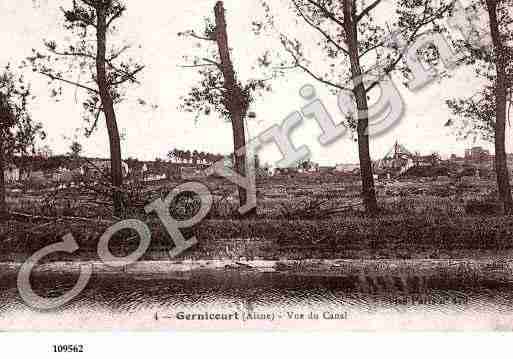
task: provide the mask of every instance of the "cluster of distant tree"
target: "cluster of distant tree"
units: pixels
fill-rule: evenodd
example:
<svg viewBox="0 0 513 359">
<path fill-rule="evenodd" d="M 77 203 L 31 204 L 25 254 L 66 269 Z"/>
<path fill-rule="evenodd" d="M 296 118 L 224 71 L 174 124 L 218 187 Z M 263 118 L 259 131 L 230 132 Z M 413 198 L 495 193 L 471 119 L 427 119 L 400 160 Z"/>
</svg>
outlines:
<svg viewBox="0 0 513 359">
<path fill-rule="evenodd" d="M 221 160 L 225 157 L 220 154 L 216 154 L 205 152 L 200 152 L 196 150 L 192 151 L 188 150 L 173 149 L 173 150 L 168 152 L 167 157 L 171 162 L 180 163 L 202 164 L 210 164 Z"/>
<path fill-rule="evenodd" d="M 55 170 L 61 167 L 69 168 L 73 166 L 73 162 L 71 161 L 69 156 L 63 155 L 52 156 L 48 157 L 44 157 L 37 155 L 23 155 L 19 156 L 13 156 L 9 161 L 9 163 L 13 164 L 22 171 L 26 172 L 37 171 L 43 171 L 45 172 Z"/>
</svg>

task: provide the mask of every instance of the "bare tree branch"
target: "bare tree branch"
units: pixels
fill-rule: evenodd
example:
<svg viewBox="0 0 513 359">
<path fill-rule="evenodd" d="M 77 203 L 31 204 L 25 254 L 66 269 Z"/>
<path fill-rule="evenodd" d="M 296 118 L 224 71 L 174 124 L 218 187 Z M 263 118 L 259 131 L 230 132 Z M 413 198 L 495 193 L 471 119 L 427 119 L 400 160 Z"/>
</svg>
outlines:
<svg viewBox="0 0 513 359">
<path fill-rule="evenodd" d="M 204 67 L 215 66 L 214 64 L 206 63 L 207 64 L 202 64 L 186 65 L 178 65 L 178 67 L 183 68 L 195 68 Z"/>
<path fill-rule="evenodd" d="M 183 33 L 183 34 L 199 40 L 206 41 L 211 41 L 215 42 L 216 41 L 215 38 L 211 38 L 198 35 L 192 31 L 190 31 Z"/>
<path fill-rule="evenodd" d="M 328 42 L 334 45 L 337 49 L 341 51 L 345 54 L 348 55 L 348 51 L 337 43 L 335 40 L 333 40 L 331 36 L 319 26 L 313 23 L 313 21 L 304 14 L 296 0 L 292 0 L 293 3 L 301 17 L 303 18 L 305 22 L 315 29 L 325 37 Z"/>
<path fill-rule="evenodd" d="M 112 61 L 119 57 L 120 56 L 127 50 L 132 46 L 128 45 L 124 45 L 121 49 L 112 54 L 108 59 L 107 57 L 107 61 Z"/>
<path fill-rule="evenodd" d="M 41 71 L 36 71 L 39 73 L 43 75 L 48 77 L 53 80 L 56 80 L 72 85 L 83 89 L 96 94 L 99 94 L 99 91 L 74 81 L 68 80 L 53 74 L 48 73 Z"/>
<path fill-rule="evenodd" d="M 129 72 L 122 69 L 113 64 L 111 60 L 106 59 L 106 64 L 114 70 L 120 73 L 127 79 L 131 79 L 135 83 L 139 83 L 134 75 L 141 71 L 145 67 L 143 66 L 138 68 L 132 72 Z M 83 52 L 67 52 L 69 51 L 60 52 L 55 49 L 49 48 L 49 51 L 58 56 L 83 57 L 96 61 L 96 57 L 95 55 Z M 113 83 L 112 85 L 117 85 Z"/>
<path fill-rule="evenodd" d="M 392 62 L 392 63 L 385 67 L 383 74 L 380 79 L 372 83 L 366 90 L 367 92 L 371 91 L 374 87 L 378 85 L 382 78 L 386 77 L 395 69 L 397 65 L 404 57 L 408 53 L 408 49 L 411 43 L 415 41 L 418 36 L 418 33 L 422 27 L 431 23 L 442 15 L 446 12 L 450 10 L 451 6 L 449 4 L 441 9 L 437 13 L 428 18 L 426 14 L 429 1 L 426 0 L 424 4 L 424 15 L 422 20 L 418 24 L 412 33 L 409 38 L 406 46 L 400 53 L 396 60 Z"/>
<path fill-rule="evenodd" d="M 122 16 L 122 15 L 126 9 L 124 6 L 120 6 L 117 10 L 111 17 L 107 22 L 107 28 L 109 28 L 112 23 L 117 19 Z"/>
<path fill-rule="evenodd" d="M 128 73 L 129 72 L 122 71 L 124 74 L 121 78 L 120 80 L 110 82 L 111 87 L 112 86 L 116 86 L 125 82 L 129 80 L 133 80 L 132 81 L 137 83 L 138 82 L 135 78 L 135 75 L 141 71 L 146 67 L 144 66 L 140 66 L 133 71 Z"/>
<path fill-rule="evenodd" d="M 373 3 L 366 8 L 358 15 L 356 19 L 356 23 L 358 23 L 363 17 L 367 15 L 378 5 L 383 1 L 381 0 L 375 0 Z"/>
<path fill-rule="evenodd" d="M 343 21 L 339 19 L 332 13 L 327 9 L 323 6 L 318 3 L 318 2 L 311 0 L 307 0 L 308 2 L 316 7 L 322 11 L 326 17 L 333 21 L 337 24 L 343 28 L 345 28 L 344 21 Z"/>
<path fill-rule="evenodd" d="M 280 67 L 276 69 L 292 69 L 299 68 L 309 75 L 314 79 L 319 82 L 334 88 L 341 90 L 345 90 L 349 91 L 351 90 L 340 85 L 326 79 L 321 76 L 316 74 L 311 70 L 305 66 L 301 64 L 297 56 L 290 49 L 285 46 L 285 50 L 292 56 L 294 60 L 294 64 L 293 66 L 285 67 Z"/>
<path fill-rule="evenodd" d="M 380 42 L 372 46 L 365 50 L 360 53 L 359 58 L 363 58 L 364 56 L 372 51 L 384 46 L 385 46 L 386 42 L 386 40 L 381 42 Z"/>
</svg>

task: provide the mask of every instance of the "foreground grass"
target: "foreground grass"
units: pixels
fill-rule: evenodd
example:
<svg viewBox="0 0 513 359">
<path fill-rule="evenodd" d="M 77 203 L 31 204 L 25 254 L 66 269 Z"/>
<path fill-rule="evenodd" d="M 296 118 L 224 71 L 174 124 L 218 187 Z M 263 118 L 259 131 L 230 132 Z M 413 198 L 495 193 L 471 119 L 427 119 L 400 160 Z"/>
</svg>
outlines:
<svg viewBox="0 0 513 359">
<path fill-rule="evenodd" d="M 255 259 L 293 259 L 338 258 L 359 259 L 461 258 L 495 254 L 513 250 L 513 217 L 491 216 L 471 216 L 461 215 L 453 217 L 428 214 L 393 214 L 375 218 L 368 218 L 356 215 L 318 220 L 257 219 L 249 220 L 206 220 L 194 228 L 181 230 L 187 238 L 195 236 L 199 243 L 184 254 L 180 258 L 205 259 L 236 259 L 240 258 Z M 81 247 L 74 255 L 61 254 L 54 255 L 55 259 L 95 258 L 98 240 L 106 228 L 107 224 L 75 223 L 59 223 L 28 226 L 19 222 L 11 221 L 4 225 L 1 233 L 2 243 L 0 257 L 4 260 L 26 257 L 49 244 L 61 241 L 62 236 L 71 232 Z M 149 223 L 152 233 L 152 243 L 145 259 L 165 259 L 173 243 L 162 225 L 152 218 Z M 138 237 L 127 231 L 118 233 L 110 242 L 111 251 L 118 255 L 125 255 L 135 250 L 139 244 Z"/>
<path fill-rule="evenodd" d="M 513 249 L 513 217 L 494 215 L 468 215 L 465 207 L 471 201 L 493 198 L 493 182 L 477 181 L 471 185 L 441 183 L 425 180 L 383 183 L 378 186 L 378 197 L 383 210 L 379 217 L 367 218 L 356 208 L 329 216 L 330 209 L 342 208 L 359 200 L 359 185 L 355 183 L 300 182 L 296 179 L 284 181 L 267 181 L 259 186 L 258 208 L 260 217 L 250 220 L 233 219 L 237 209 L 234 199 L 217 201 L 208 218 L 195 227 L 181 230 L 186 238 L 197 237 L 198 244 L 183 254 L 180 258 L 197 259 L 356 259 L 405 259 L 426 258 L 431 259 L 468 258 L 505 255 Z M 109 226 L 109 222 L 95 221 L 90 218 L 113 219 L 105 203 L 94 202 L 95 198 L 85 194 L 79 196 L 72 191 L 70 198 L 19 195 L 11 198 L 10 208 L 17 208 L 20 212 L 53 217 L 52 221 L 10 221 L 0 225 L 0 261 L 23 260 L 45 246 L 61 241 L 64 235 L 72 233 L 80 247 L 78 252 L 70 255 L 62 253 L 49 256 L 47 260 L 64 259 L 97 259 L 96 251 L 99 238 Z M 152 232 L 151 248 L 143 259 L 168 259 L 167 253 L 173 246 L 173 242 L 157 218 L 148 215 L 138 208 L 126 214 L 126 218 L 137 218 L 149 225 Z M 110 241 L 110 248 L 116 255 L 125 256 L 138 248 L 139 241 L 135 233 L 120 232 Z M 222 198 L 234 188 L 224 183 L 209 183 L 213 192 Z M 66 216 L 88 217 L 89 221 L 65 221 Z M 160 197 L 166 192 L 156 189 L 155 196 Z M 327 203 L 318 207 L 311 204 Z"/>
</svg>

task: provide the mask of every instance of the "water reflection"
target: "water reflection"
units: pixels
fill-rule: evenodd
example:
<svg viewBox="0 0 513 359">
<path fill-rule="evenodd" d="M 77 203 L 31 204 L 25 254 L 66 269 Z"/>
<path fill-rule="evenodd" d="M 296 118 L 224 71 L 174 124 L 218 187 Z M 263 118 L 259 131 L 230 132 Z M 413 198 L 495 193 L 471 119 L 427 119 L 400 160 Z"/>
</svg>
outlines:
<svg viewBox="0 0 513 359">
<path fill-rule="evenodd" d="M 67 305 L 52 312 L 42 312 L 27 307 L 17 294 L 15 273 L 0 275 L 0 329 L 7 320 L 11 325 L 13 316 L 32 316 L 43 315 L 47 318 L 59 318 L 65 321 L 75 313 L 80 313 L 81 317 L 110 319 L 143 316 L 148 320 L 149 313 L 173 313 L 179 310 L 190 310 L 199 311 L 211 308 L 221 308 L 225 313 L 232 310 L 250 312 L 270 309 L 287 310 L 291 308 L 303 308 L 326 311 L 354 310 L 360 313 L 407 313 L 423 310 L 433 311 L 444 314 L 452 314 L 460 312 L 473 313 L 488 311 L 499 313 L 510 312 L 513 307 L 513 283 L 505 280 L 475 279 L 469 282 L 457 277 L 430 277 L 330 276 L 308 275 L 274 272 L 247 272 L 218 270 L 194 272 L 189 278 L 181 279 L 163 273 L 156 275 L 138 275 L 120 272 L 95 274 L 82 294 Z M 35 292 L 42 296 L 51 297 L 59 296 L 73 287 L 78 275 L 58 273 L 41 273 L 33 276 L 32 281 Z"/>
</svg>

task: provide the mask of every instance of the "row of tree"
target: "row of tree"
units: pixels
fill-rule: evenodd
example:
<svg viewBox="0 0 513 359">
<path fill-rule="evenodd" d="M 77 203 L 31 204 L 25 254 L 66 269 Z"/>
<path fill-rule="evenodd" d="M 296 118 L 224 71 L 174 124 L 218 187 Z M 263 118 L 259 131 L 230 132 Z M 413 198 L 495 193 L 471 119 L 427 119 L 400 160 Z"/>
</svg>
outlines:
<svg viewBox="0 0 513 359">
<path fill-rule="evenodd" d="M 187 30 L 179 34 L 193 41 L 212 45 L 203 53 L 189 57 L 191 62 L 187 67 L 196 69 L 203 78 L 183 99 L 183 110 L 210 115 L 214 111 L 231 121 L 235 158 L 234 169 L 244 177 L 246 173 L 246 153 L 238 150 L 246 146 L 245 122 L 249 116 L 249 108 L 257 95 L 272 90 L 268 82 L 289 70 L 302 71 L 334 92 L 351 91 L 356 104 L 357 116 L 346 120 L 357 136 L 362 182 L 362 199 L 368 213 L 375 214 L 378 210 L 370 154 L 369 121 L 368 114 L 370 93 L 379 83 L 366 84 L 358 80 L 362 75 L 372 73 L 387 76 L 396 71 L 409 76 L 408 69 L 405 65 L 405 50 L 427 32 L 445 32 L 442 20 L 454 12 L 456 0 L 397 0 L 392 2 L 381 0 L 283 0 L 297 20 L 312 29 L 319 37 L 314 57 L 310 58 L 304 47 L 305 39 L 292 37 L 279 31 L 279 19 L 272 14 L 272 5 L 265 0 L 260 0 L 266 12 L 266 20 L 258 28 L 276 32 L 284 50 L 273 59 L 268 51 L 256 59 L 261 78 L 241 82 L 233 62 L 223 1 L 217 2 L 214 9 L 214 21 L 207 20 L 202 31 Z M 34 50 L 25 65 L 48 78 L 55 87 L 51 91 L 55 97 L 62 93 L 61 85 L 71 85 L 85 94 L 83 105 L 91 134 L 102 117 L 105 121 L 109 137 L 114 214 L 118 216 L 122 208 L 122 178 L 120 140 L 115 108 L 126 98 L 127 85 L 138 83 L 137 75 L 145 68 L 126 54 L 130 47 L 126 45 L 116 45 L 109 41 L 117 21 L 126 13 L 126 7 L 120 0 L 73 0 L 70 9 L 62 9 L 68 42 L 61 44 L 51 40 L 45 41 L 45 48 L 41 51 Z M 480 98 L 454 100 L 449 102 L 455 112 L 476 119 L 476 129 L 483 128 L 483 121 L 493 129 L 496 157 L 497 180 L 501 200 L 507 213 L 511 212 L 513 205 L 506 163 L 505 140 L 505 127 L 511 95 L 511 38 L 509 9 L 512 0 L 473 0 L 473 6 L 483 8 L 487 14 L 493 45 L 492 51 L 477 47 L 464 39 L 460 45 L 467 50 L 468 65 L 475 65 L 480 75 L 486 67 L 485 77 L 489 80 L 489 86 L 482 90 Z M 3 103 L 19 98 L 21 105 L 3 104 L 2 119 L 8 131 L 2 134 L 4 148 L 11 148 L 9 141 L 19 130 L 13 131 L 13 117 L 28 118 L 25 110 L 27 94 L 13 92 L 3 95 Z M 381 6 L 388 6 L 387 11 L 394 10 L 396 17 L 393 23 L 387 23 L 386 29 L 374 14 Z M 186 161 L 200 157 L 177 152 L 170 157 Z M 390 46 L 390 33 L 400 34 L 401 46 Z M 247 191 L 242 187 L 238 187 L 241 206 L 247 203 Z M 424 63 L 429 63 L 429 58 L 424 57 Z"/>
<path fill-rule="evenodd" d="M 361 81 L 355 81 L 354 86 L 350 85 L 352 79 L 359 79 L 362 75 L 376 71 L 376 63 L 383 64 L 378 70 L 381 76 L 387 76 L 393 71 L 399 69 L 405 53 L 404 49 L 389 47 L 387 38 L 391 32 L 374 20 L 373 13 L 385 1 L 375 0 L 370 2 L 362 0 L 287 0 L 286 4 L 297 19 L 318 33 L 319 39 L 315 59 L 307 58 L 303 39 L 292 39 L 280 31 L 270 3 L 261 0 L 267 16 L 263 24 L 259 24 L 258 29 L 270 29 L 278 34 L 288 59 L 279 55 L 273 60 L 267 51 L 259 60 L 260 68 L 278 68 L 282 70 L 300 70 L 335 92 L 350 91 L 354 96 L 358 111 L 357 118 L 350 119 L 349 124 L 357 133 L 362 182 L 362 199 L 368 213 L 375 214 L 378 210 L 370 154 L 370 142 L 368 132 L 368 93 L 379 83 L 374 83 L 368 86 Z M 208 114 L 214 109 L 232 120 L 234 152 L 245 146 L 244 121 L 256 90 L 269 89 L 265 81 L 277 77 L 275 72 L 265 80 L 256 80 L 244 85 L 238 81 L 230 53 L 223 3 L 219 1 L 214 8 L 215 26 L 207 21 L 204 32 L 198 33 L 192 30 L 182 33 L 196 41 L 213 41 L 217 46 L 218 54 L 211 52 L 195 56 L 189 67 L 197 68 L 203 79 L 184 99 L 184 108 L 189 111 L 202 111 Z M 398 19 L 393 26 L 405 40 L 406 48 L 416 41 L 421 31 L 435 28 L 435 22 L 441 19 L 451 8 L 451 1 L 421 1 L 399 0 L 393 4 L 386 2 L 389 6 L 395 6 Z M 236 158 L 236 171 L 245 175 L 246 165 L 245 153 L 240 153 Z M 241 205 L 245 204 L 246 194 L 244 188 L 239 187 Z M 280 66 L 271 66 L 274 60 Z"/>
<path fill-rule="evenodd" d="M 200 152 L 196 150 L 192 151 L 188 150 L 173 149 L 172 151 L 168 152 L 167 157 L 172 162 L 184 163 L 201 164 L 212 164 L 223 159 L 225 157 L 220 154 L 216 154 L 205 152 Z"/>
<path fill-rule="evenodd" d="M 312 29 L 319 37 L 314 56 L 309 57 L 310 49 L 305 49 L 305 38 L 292 38 L 279 30 L 279 21 L 272 11 L 272 4 L 266 0 L 260 0 L 266 12 L 266 19 L 258 28 L 269 29 L 277 34 L 289 59 L 285 60 L 279 56 L 275 59 L 269 58 L 269 52 L 259 59 L 260 67 L 267 68 L 276 60 L 281 70 L 300 70 L 334 92 L 347 91 L 351 93 L 356 104 L 356 116 L 347 118 L 347 123 L 356 133 L 362 180 L 362 198 L 366 211 L 371 215 L 379 212 L 375 190 L 372 163 L 370 156 L 369 117 L 369 97 L 379 81 L 368 84 L 361 80 L 363 75 L 370 74 L 383 78 L 397 72 L 411 80 L 412 74 L 408 67 L 407 50 L 422 36 L 428 33 L 439 34 L 448 33 L 447 18 L 454 16 L 460 2 L 456 0 L 397 0 L 393 2 L 380 0 L 284 0 L 298 21 Z M 477 98 L 449 100 L 448 104 L 455 113 L 473 121 L 472 129 L 489 134 L 495 144 L 495 164 L 500 200 L 507 215 L 513 211 L 513 203 L 506 160 L 505 139 L 505 128 L 512 97 L 512 59 L 511 0 L 472 0 L 469 8 L 487 14 L 492 46 L 476 46 L 476 40 L 483 36 L 475 26 L 476 19 L 467 18 L 465 26 L 459 27 L 464 33 L 463 40 L 454 41 L 458 51 L 466 51 L 465 63 L 476 67 L 476 72 L 490 83 L 477 94 Z M 197 68 L 203 79 L 184 99 L 184 109 L 191 111 L 202 111 L 208 115 L 213 109 L 230 118 L 233 128 L 234 151 L 245 147 L 244 122 L 250 104 L 257 89 L 269 89 L 263 79 L 244 85 L 238 81 L 231 57 L 228 42 L 226 21 L 222 2 L 218 2 L 214 10 L 215 24 L 207 23 L 202 34 L 191 31 L 181 33 L 197 41 L 213 41 L 217 46 L 218 54 L 206 53 L 194 57 L 190 67 Z M 418 59 L 423 66 L 435 66 L 441 62 L 440 49 L 433 49 L 436 44 L 418 50 Z M 392 23 L 377 20 L 376 10 L 387 6 L 386 11 L 394 10 L 396 17 Z M 246 161 L 243 153 L 236 158 L 236 170 L 244 175 Z M 243 188 L 239 188 L 241 204 L 245 204 L 245 193 Z"/>
</svg>

